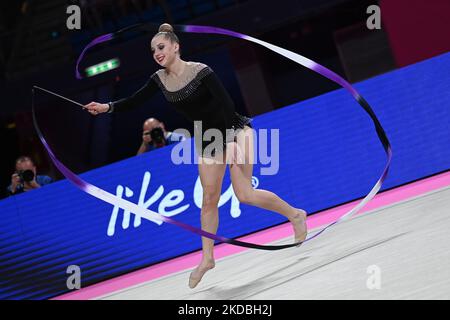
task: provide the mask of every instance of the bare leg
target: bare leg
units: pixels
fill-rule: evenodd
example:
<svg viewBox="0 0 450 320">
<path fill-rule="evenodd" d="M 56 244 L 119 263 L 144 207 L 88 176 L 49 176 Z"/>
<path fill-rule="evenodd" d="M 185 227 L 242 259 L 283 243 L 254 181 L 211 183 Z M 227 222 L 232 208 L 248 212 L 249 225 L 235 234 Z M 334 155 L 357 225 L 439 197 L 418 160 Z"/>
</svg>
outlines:
<svg viewBox="0 0 450 320">
<path fill-rule="evenodd" d="M 226 165 L 224 158 L 224 154 L 221 154 L 217 156 L 221 160 L 214 163 L 202 163 L 203 159 L 199 159 L 199 175 L 203 190 L 202 206 L 201 211 L 201 220 L 202 230 L 215 234 L 217 231 L 219 219 L 218 210 L 218 204 L 221 192 L 224 173 L 225 173 Z M 198 284 L 205 272 L 215 267 L 214 256 L 214 240 L 202 236 L 202 249 L 203 257 L 198 267 L 190 275 L 189 285 L 192 289 Z"/>
<path fill-rule="evenodd" d="M 307 232 L 306 227 L 306 211 L 299 209 L 293 207 L 274 193 L 263 189 L 253 189 L 251 184 L 254 160 L 253 131 L 250 127 L 246 126 L 238 134 L 237 142 L 239 146 L 244 153 L 245 163 L 241 164 L 236 164 L 230 165 L 230 173 L 233 187 L 235 194 L 240 202 L 252 205 L 279 213 L 288 218 L 291 222 L 293 226 L 295 235 L 295 241 L 303 241 L 306 237 Z"/>
</svg>

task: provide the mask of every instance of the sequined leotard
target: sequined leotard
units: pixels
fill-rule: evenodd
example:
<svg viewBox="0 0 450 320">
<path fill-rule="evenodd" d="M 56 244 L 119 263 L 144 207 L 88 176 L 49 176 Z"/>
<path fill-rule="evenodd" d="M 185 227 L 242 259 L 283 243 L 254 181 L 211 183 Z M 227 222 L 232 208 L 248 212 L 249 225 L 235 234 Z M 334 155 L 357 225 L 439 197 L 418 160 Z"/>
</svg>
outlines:
<svg viewBox="0 0 450 320">
<path fill-rule="evenodd" d="M 167 101 L 179 112 L 191 121 L 202 121 L 200 129 L 197 125 L 194 128 L 194 134 L 203 137 L 203 133 L 208 129 L 215 128 L 221 131 L 224 138 L 225 143 L 231 141 L 235 137 L 231 137 L 226 138 L 226 129 L 237 129 L 242 128 L 246 125 L 251 126 L 252 119 L 244 116 L 236 112 L 234 103 L 215 72 L 206 64 L 195 62 L 188 62 L 185 67 L 184 71 L 178 76 L 176 80 L 169 77 L 165 69 L 161 69 L 152 74 L 146 84 L 132 95 L 126 98 L 111 102 L 111 108 L 110 112 L 118 112 L 128 110 L 142 104 L 160 89 L 163 93 Z M 197 152 L 203 153 L 204 149 L 212 141 L 202 141 L 201 146 L 196 144 Z"/>
</svg>

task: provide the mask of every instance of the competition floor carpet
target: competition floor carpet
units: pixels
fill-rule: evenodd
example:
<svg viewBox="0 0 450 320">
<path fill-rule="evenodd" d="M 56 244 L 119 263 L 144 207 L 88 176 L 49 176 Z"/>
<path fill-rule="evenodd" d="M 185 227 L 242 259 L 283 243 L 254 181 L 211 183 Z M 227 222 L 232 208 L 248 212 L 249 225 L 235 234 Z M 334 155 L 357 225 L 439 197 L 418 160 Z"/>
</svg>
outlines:
<svg viewBox="0 0 450 320">
<path fill-rule="evenodd" d="M 200 284 L 193 290 L 188 288 L 188 279 L 191 268 L 169 274 L 165 276 L 95 297 L 99 299 L 287 299 L 450 299 L 450 185 L 369 211 L 336 225 L 314 240 L 304 243 L 301 247 L 272 252 L 253 250 L 247 250 L 220 258 L 216 260 L 216 268 L 207 273 Z M 288 243 L 293 240 L 289 237 L 271 243 L 276 244 Z"/>
</svg>

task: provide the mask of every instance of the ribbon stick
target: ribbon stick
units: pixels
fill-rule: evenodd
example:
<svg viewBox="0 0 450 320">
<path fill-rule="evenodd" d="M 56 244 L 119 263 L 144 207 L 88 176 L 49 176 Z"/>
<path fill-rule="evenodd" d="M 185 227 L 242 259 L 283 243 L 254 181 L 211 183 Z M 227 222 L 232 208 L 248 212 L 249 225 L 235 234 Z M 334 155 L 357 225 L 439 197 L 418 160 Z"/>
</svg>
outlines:
<svg viewBox="0 0 450 320">
<path fill-rule="evenodd" d="M 304 240 L 303 242 L 309 241 L 316 237 L 335 224 L 354 215 L 372 199 L 378 192 L 387 176 L 392 158 L 392 151 L 390 143 L 384 130 L 369 104 L 356 90 L 353 86 L 340 76 L 327 68 L 303 56 L 288 50 L 253 37 L 222 28 L 193 25 L 173 25 L 174 31 L 190 33 L 221 34 L 252 42 L 262 46 L 291 60 L 335 82 L 347 90 L 372 119 L 379 139 L 387 155 L 387 161 L 380 177 L 367 195 L 354 207 L 335 221 L 329 224 L 310 237 Z M 43 136 L 36 119 L 34 101 L 34 91 L 32 108 L 34 124 L 40 139 L 49 154 L 52 161 L 65 177 L 76 186 L 83 191 L 99 199 L 140 216 L 145 219 L 158 219 L 168 223 L 176 225 L 186 230 L 211 239 L 239 246 L 264 250 L 278 250 L 298 246 L 301 242 L 284 245 L 261 245 L 240 241 L 209 233 L 203 230 L 166 217 L 148 209 L 144 209 L 129 201 L 116 196 L 83 180 L 61 163 L 56 157 Z M 109 41 L 116 38 L 127 31 L 142 29 L 148 31 L 157 31 L 158 26 L 152 22 L 145 24 L 138 24 L 125 28 L 114 33 L 110 33 L 96 38 L 85 47 L 77 61 L 76 68 L 76 77 L 79 79 L 83 78 L 79 71 L 79 65 L 88 49 L 100 43 Z M 35 88 L 67 100 L 71 100 L 36 86 Z M 79 105 L 79 103 L 72 101 L 71 102 Z"/>
</svg>

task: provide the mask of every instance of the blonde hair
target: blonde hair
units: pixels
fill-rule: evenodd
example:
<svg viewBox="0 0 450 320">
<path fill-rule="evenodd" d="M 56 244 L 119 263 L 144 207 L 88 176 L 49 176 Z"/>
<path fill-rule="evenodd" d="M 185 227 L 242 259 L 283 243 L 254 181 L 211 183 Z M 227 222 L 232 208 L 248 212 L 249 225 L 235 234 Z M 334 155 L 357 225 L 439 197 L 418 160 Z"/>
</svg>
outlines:
<svg viewBox="0 0 450 320">
<path fill-rule="evenodd" d="M 168 23 L 165 23 L 161 24 L 158 30 L 158 32 L 154 37 L 162 35 L 163 36 L 167 39 L 171 41 L 172 43 L 176 42 L 176 43 L 180 44 L 179 38 L 177 36 L 174 32 L 174 31 L 173 27 L 169 24 Z"/>
</svg>

